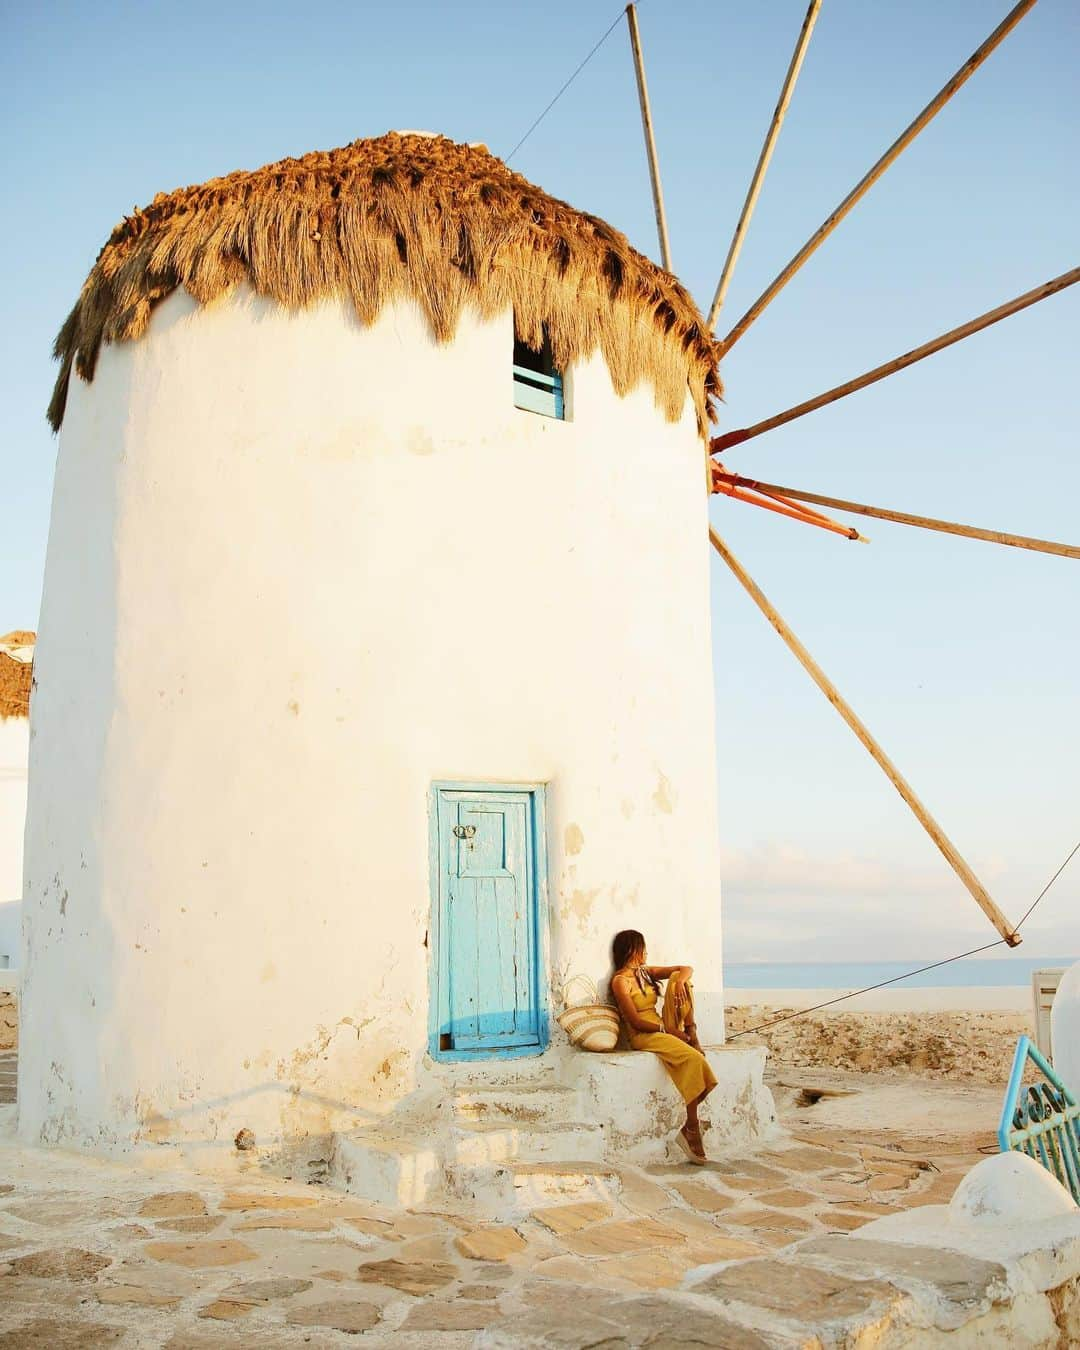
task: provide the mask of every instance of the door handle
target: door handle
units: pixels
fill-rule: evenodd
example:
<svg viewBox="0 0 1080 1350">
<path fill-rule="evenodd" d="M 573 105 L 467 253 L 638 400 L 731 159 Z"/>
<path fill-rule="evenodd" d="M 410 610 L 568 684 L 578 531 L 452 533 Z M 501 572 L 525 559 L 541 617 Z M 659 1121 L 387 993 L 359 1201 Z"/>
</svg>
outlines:
<svg viewBox="0 0 1080 1350">
<path fill-rule="evenodd" d="M 453 835 L 459 839 L 471 839 L 475 837 L 477 827 L 474 825 L 457 825 L 453 827 Z"/>
</svg>

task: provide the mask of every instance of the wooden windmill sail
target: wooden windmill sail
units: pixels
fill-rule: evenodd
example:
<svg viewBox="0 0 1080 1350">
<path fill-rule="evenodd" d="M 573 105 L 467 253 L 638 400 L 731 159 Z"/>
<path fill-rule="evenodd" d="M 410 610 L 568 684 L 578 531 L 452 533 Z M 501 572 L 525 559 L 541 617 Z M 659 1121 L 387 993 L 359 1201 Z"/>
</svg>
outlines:
<svg viewBox="0 0 1080 1350">
<path fill-rule="evenodd" d="M 854 527 L 845 526 L 810 508 L 809 503 L 970 538 L 1079 559 L 1080 547 L 906 513 L 765 482 L 730 471 L 718 460 L 725 450 L 751 440 L 875 383 L 1080 281 L 1079 266 L 907 352 L 825 392 L 748 427 L 711 438 L 710 491 L 858 540 L 864 539 Z M 891 782 L 1004 941 L 1011 947 L 1020 944 L 1019 926 L 1011 923 L 881 746 L 714 529 L 709 530 L 713 547 Z M 1036 0 L 1020 0 L 839 203 L 718 344 L 721 357 L 729 351 L 909 145 L 1035 6 Z M 731 241 L 709 313 L 709 330 L 715 329 L 823 1 L 810 1 Z M 670 269 L 670 249 L 635 4 L 626 7 L 654 199 L 662 260 Z"/>
</svg>

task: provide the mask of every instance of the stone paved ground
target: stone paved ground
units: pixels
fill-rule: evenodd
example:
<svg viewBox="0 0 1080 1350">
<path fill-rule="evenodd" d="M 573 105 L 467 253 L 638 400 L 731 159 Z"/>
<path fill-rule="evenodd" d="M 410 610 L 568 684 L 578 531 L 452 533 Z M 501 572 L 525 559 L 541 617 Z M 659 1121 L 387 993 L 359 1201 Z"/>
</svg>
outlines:
<svg viewBox="0 0 1080 1350">
<path fill-rule="evenodd" d="M 751 1152 L 696 1168 L 686 1164 L 618 1169 L 621 1188 L 613 1202 L 569 1202 L 545 1206 L 512 1224 L 482 1223 L 463 1212 L 394 1212 L 321 1186 L 299 1184 L 256 1170 L 227 1175 L 99 1162 L 69 1154 L 17 1148 L 9 1132 L 0 1141 L 0 1347 L 157 1348 L 335 1346 L 390 1339 L 400 1347 L 470 1345 L 479 1330 L 577 1316 L 595 1316 L 621 1292 L 674 1289 L 693 1266 L 749 1256 L 772 1255 L 792 1241 L 849 1232 L 881 1214 L 948 1200 L 959 1179 L 993 1142 L 991 1132 L 949 1134 L 947 1108 L 931 1133 L 829 1126 L 827 1111 L 817 1125 L 807 1107 L 788 1112 L 797 1129 Z M 757 1334 L 728 1327 L 722 1336 L 695 1344 L 764 1346 Z"/>
</svg>

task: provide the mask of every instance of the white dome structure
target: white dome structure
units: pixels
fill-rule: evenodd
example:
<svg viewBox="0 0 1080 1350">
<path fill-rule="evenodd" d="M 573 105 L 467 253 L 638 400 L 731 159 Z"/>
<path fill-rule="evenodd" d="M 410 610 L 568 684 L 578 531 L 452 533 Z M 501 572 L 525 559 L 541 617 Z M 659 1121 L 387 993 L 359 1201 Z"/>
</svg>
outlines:
<svg viewBox="0 0 1080 1350">
<path fill-rule="evenodd" d="M 987 1224 L 1011 1224 L 1054 1220 L 1060 1216 L 1075 1213 L 1078 1208 L 1071 1195 L 1049 1171 L 1025 1153 L 1009 1151 L 983 1158 L 963 1178 L 949 1203 L 948 1212 L 951 1221 Z"/>
<path fill-rule="evenodd" d="M 693 960 L 703 1039 L 723 1039 L 704 426 L 718 383 L 713 342 L 686 291 L 604 224 L 546 196 L 482 149 L 426 136 L 394 134 L 160 197 L 113 231 L 57 344 L 63 368 L 50 414 L 61 433 L 36 664 L 27 835 L 19 1116 L 24 1138 L 104 1151 L 149 1139 L 229 1140 L 243 1126 L 264 1142 L 378 1117 L 416 1088 L 431 1066 L 546 1054 L 564 980 L 581 972 L 603 980 L 615 930 L 642 929 L 655 961 Z"/>
</svg>

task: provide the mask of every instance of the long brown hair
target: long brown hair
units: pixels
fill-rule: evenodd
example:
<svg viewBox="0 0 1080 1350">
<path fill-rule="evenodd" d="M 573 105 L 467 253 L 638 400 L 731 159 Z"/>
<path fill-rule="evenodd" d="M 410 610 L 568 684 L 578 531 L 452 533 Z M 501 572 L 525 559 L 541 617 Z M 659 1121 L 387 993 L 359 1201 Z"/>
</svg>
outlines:
<svg viewBox="0 0 1080 1350">
<path fill-rule="evenodd" d="M 612 946 L 612 958 L 616 970 L 622 969 L 634 957 L 643 953 L 646 947 L 645 938 L 641 932 L 634 930 L 624 930 L 617 933 L 613 939 Z"/>
<path fill-rule="evenodd" d="M 622 969 L 634 957 L 644 953 L 646 944 L 643 934 L 636 930 L 623 930 L 616 934 L 612 943 L 612 957 L 616 971 Z M 643 990 L 647 984 L 659 991 L 660 986 L 644 967 L 639 967 L 637 973 L 638 984 Z"/>
</svg>

